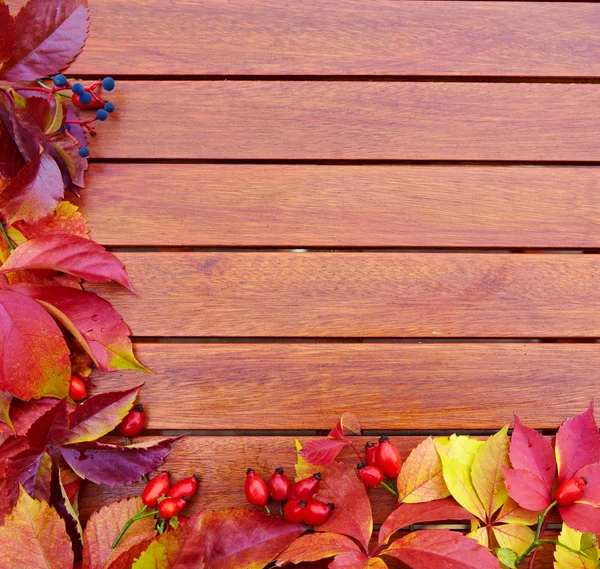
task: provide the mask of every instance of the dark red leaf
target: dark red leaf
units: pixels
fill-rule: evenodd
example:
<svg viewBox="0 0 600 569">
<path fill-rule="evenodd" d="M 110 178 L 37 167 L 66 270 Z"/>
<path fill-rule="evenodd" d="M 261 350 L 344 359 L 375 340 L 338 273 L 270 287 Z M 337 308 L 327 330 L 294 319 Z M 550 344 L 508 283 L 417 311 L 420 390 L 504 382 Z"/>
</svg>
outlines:
<svg viewBox="0 0 600 569">
<path fill-rule="evenodd" d="M 71 137 L 61 133 L 57 133 L 48 137 L 48 142 L 46 148 L 56 161 L 61 171 L 65 188 L 71 188 L 71 184 L 80 188 L 85 187 L 84 180 L 84 174 L 88 167 L 88 160 L 79 155 L 79 146 Z"/>
<path fill-rule="evenodd" d="M 540 511 L 545 509 L 551 504 L 551 495 L 550 490 L 541 478 L 527 470 L 520 469 L 518 470 L 503 468 L 505 479 L 505 483 L 509 496 L 522 507 L 528 510 L 535 511 Z"/>
<path fill-rule="evenodd" d="M 65 437 L 69 429 L 68 420 L 68 409 L 66 399 L 61 399 L 44 414 L 35 421 L 26 433 L 29 445 L 33 448 L 43 450 L 50 444 L 59 444 Z"/>
<path fill-rule="evenodd" d="M 0 70 L 2 64 L 10 59 L 14 51 L 15 29 L 15 23 L 8 6 L 2 1 L 0 4 Z"/>
<path fill-rule="evenodd" d="M 326 558 L 330 558 L 345 552 L 360 552 L 358 545 L 348 537 L 337 533 L 322 533 L 318 532 L 299 537 L 277 557 L 277 565 L 297 564 L 301 562 L 316 561 Z"/>
<path fill-rule="evenodd" d="M 311 441 L 305 444 L 299 454 L 312 465 L 325 466 L 332 463 L 343 448 L 348 445 L 348 442 L 344 440 L 334 439 L 324 439 Z"/>
<path fill-rule="evenodd" d="M 50 125 L 52 121 L 53 113 L 50 102 L 44 97 L 39 94 L 32 96 L 23 96 L 19 93 L 12 91 L 15 102 L 14 109 L 16 117 L 23 127 L 39 136 L 43 135 Z"/>
<path fill-rule="evenodd" d="M 8 107 L 3 106 L 3 95 L 0 91 L 0 193 L 8 180 L 13 179 L 25 165 L 25 161 L 17 144 L 13 138 L 14 133 L 12 123 L 9 117 L 9 112 Z"/>
<path fill-rule="evenodd" d="M 0 71 L 2 78 L 11 81 L 26 81 L 55 74 L 67 67 L 81 51 L 87 37 L 89 16 L 86 0 L 31 0 L 20 10 L 15 19 L 16 29 L 16 43 L 13 55 Z"/>
</svg>

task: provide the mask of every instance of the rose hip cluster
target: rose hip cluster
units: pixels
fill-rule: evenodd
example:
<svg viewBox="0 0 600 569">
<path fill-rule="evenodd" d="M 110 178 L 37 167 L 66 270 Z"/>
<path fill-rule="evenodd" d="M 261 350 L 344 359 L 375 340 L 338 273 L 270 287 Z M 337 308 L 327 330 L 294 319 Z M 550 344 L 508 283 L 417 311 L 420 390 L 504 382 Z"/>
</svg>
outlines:
<svg viewBox="0 0 600 569">
<path fill-rule="evenodd" d="M 322 477 L 320 473 L 314 474 L 293 484 L 284 473 L 284 469 L 280 467 L 275 469 L 267 483 L 250 467 L 247 471 L 244 489 L 247 500 L 253 505 L 266 508 L 267 512 L 271 513 L 267 505 L 269 498 L 281 504 L 285 503 L 282 509 L 282 517 L 292 523 L 304 523 L 311 526 L 318 526 L 325 522 L 329 517 L 334 509 L 334 504 L 321 501 L 315 498 L 319 491 Z"/>
<path fill-rule="evenodd" d="M 388 478 L 394 485 L 402 466 L 402 461 L 399 449 L 385 435 L 379 438 L 379 444 L 377 445 L 370 441 L 365 444 L 365 462 L 362 462 L 357 465 L 358 475 L 365 485 L 371 487 L 377 486 L 383 483 L 384 478 Z"/>
</svg>

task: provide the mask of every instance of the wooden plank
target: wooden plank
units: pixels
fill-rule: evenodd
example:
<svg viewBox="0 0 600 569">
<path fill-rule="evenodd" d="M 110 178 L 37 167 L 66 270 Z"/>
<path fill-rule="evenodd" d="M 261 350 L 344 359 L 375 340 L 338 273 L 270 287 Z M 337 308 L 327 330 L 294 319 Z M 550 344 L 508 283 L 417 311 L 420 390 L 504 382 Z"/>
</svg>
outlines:
<svg viewBox="0 0 600 569">
<path fill-rule="evenodd" d="M 181 159 L 404 160 L 597 161 L 600 154 L 600 116 L 594 112 L 600 105 L 600 84 L 541 84 L 358 82 L 253 81 L 157 82 L 121 82 L 113 98 L 120 110 L 108 122 L 91 146 L 92 158 Z"/>
<path fill-rule="evenodd" d="M 136 336 L 347 337 L 600 337 L 600 257 L 593 255 L 440 254 L 436 253 L 335 253 L 221 252 L 217 253 L 119 253 L 140 296 L 136 297 L 116 285 L 86 285 L 87 289 L 99 291 L 117 307 Z"/>
<path fill-rule="evenodd" d="M 594 344 L 372 344 L 300 344 L 211 343 L 207 344 L 137 344 L 137 356 L 158 375 L 151 377 L 144 373 L 127 371 L 92 375 L 92 380 L 98 387 L 96 392 L 115 390 L 145 382 L 140 399 L 148 411 L 148 429 L 210 430 L 330 430 L 344 411 L 357 412 L 366 430 L 495 430 L 511 422 L 516 412 L 526 424 L 542 429 L 556 429 L 566 418 L 583 412 L 597 392 L 600 349 Z M 265 399 L 276 403 L 265 414 Z M 176 394 L 177 413 L 173 412 L 174 398 L 165 394 Z"/>
<path fill-rule="evenodd" d="M 592 167 L 501 167 L 345 166 L 209 164 L 91 164 L 88 187 L 79 203 L 97 241 L 107 245 L 163 246 L 318 247 L 574 247 L 600 247 L 600 169 Z"/>
<path fill-rule="evenodd" d="M 281 2 L 277 0 L 177 0 L 165 4 L 159 0 L 128 0 L 115 11 L 114 0 L 95 0 L 89 4 L 92 15 L 91 36 L 81 57 L 72 67 L 73 72 L 90 74 L 195 75 L 257 74 L 262 75 L 453 75 L 541 77 L 600 76 L 600 14 L 594 3 L 486 2 L 415 2 L 344 0 L 304 0 L 300 2 Z"/>
</svg>

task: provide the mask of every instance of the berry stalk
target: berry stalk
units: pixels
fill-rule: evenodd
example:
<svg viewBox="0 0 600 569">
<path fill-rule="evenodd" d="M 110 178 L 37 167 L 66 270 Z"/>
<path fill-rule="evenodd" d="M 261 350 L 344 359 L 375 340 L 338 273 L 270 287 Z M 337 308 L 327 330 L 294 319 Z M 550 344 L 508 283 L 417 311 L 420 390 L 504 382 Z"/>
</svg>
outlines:
<svg viewBox="0 0 600 569">
<path fill-rule="evenodd" d="M 113 549 L 117 547 L 132 524 L 139 520 L 147 517 L 154 516 L 158 513 L 158 510 L 153 510 L 149 512 L 146 512 L 147 507 L 143 506 L 141 510 L 134 516 L 128 520 L 112 545 Z"/>
</svg>

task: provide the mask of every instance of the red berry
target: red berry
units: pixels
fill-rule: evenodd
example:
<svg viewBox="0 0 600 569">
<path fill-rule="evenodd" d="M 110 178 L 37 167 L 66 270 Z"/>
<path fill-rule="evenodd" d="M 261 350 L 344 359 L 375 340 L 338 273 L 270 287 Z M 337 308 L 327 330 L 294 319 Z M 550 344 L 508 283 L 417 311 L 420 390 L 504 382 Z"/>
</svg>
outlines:
<svg viewBox="0 0 600 569">
<path fill-rule="evenodd" d="M 200 479 L 200 475 L 194 475 L 190 477 L 180 481 L 173 485 L 168 494 L 169 497 L 173 497 L 178 498 L 185 496 L 192 498 L 195 494 L 197 490 L 197 485 Z"/>
<path fill-rule="evenodd" d="M 286 504 L 283 510 L 283 515 L 285 519 L 289 522 L 294 523 L 299 523 L 305 520 L 304 519 L 306 508 L 306 501 L 289 500 Z"/>
<path fill-rule="evenodd" d="M 402 461 L 398 448 L 390 441 L 388 437 L 383 436 L 379 440 L 376 453 L 376 465 L 384 472 L 385 476 L 391 479 L 395 479 L 398 475 L 401 469 Z"/>
<path fill-rule="evenodd" d="M 268 488 L 270 497 L 275 501 L 280 502 L 286 500 L 290 493 L 291 489 L 291 483 L 288 477 L 284 473 L 284 469 L 280 467 L 275 469 L 268 482 Z"/>
<path fill-rule="evenodd" d="M 312 526 L 316 526 L 322 524 L 328 519 L 335 507 L 332 503 L 327 504 L 318 500 L 311 500 L 307 503 L 304 518 L 304 522 Z"/>
<path fill-rule="evenodd" d="M 179 498 L 167 497 L 158 504 L 158 508 L 159 514 L 163 519 L 169 519 L 177 515 L 186 505 L 189 501 L 189 497 L 185 496 Z"/>
<path fill-rule="evenodd" d="M 144 426 L 144 422 L 145 418 L 143 404 L 137 404 L 126 416 L 121 423 L 119 427 L 121 434 L 126 437 L 135 437 L 140 433 Z"/>
<path fill-rule="evenodd" d="M 81 109 L 88 110 L 93 110 L 102 109 L 105 103 L 93 97 L 90 103 L 85 104 L 80 101 L 80 96 L 73 92 L 72 97 L 72 101 L 75 106 Z"/>
<path fill-rule="evenodd" d="M 247 475 L 244 487 L 244 492 L 249 503 L 256 506 L 266 506 L 268 499 L 268 491 L 266 483 L 256 474 L 252 468 L 247 469 Z"/>
<path fill-rule="evenodd" d="M 359 478 L 363 481 L 362 482 L 368 486 L 373 487 L 377 486 L 383 481 L 384 475 L 383 471 L 378 467 L 374 465 L 367 465 L 363 463 L 359 463 L 357 466 Z"/>
<path fill-rule="evenodd" d="M 376 460 L 376 453 L 377 447 L 372 441 L 368 441 L 365 445 L 365 463 L 368 465 L 374 465 Z"/>
<path fill-rule="evenodd" d="M 86 385 L 84 381 L 78 377 L 73 375 L 70 379 L 69 396 L 75 401 L 80 401 L 86 397 L 87 397 L 87 389 Z"/>
<path fill-rule="evenodd" d="M 577 477 L 563 481 L 558 487 L 556 493 L 555 498 L 559 506 L 567 506 L 574 503 L 582 497 L 584 490 L 584 488 L 587 482 L 584 478 Z"/>
<path fill-rule="evenodd" d="M 154 508 L 156 505 L 160 497 L 167 494 L 170 487 L 169 476 L 168 472 L 164 471 L 148 482 L 142 494 L 142 501 L 147 507 Z"/>
<path fill-rule="evenodd" d="M 321 473 L 317 473 L 309 477 L 301 480 L 292 485 L 289 497 L 292 500 L 303 500 L 307 501 L 313 499 L 319 491 L 320 483 L 322 477 Z"/>
</svg>

